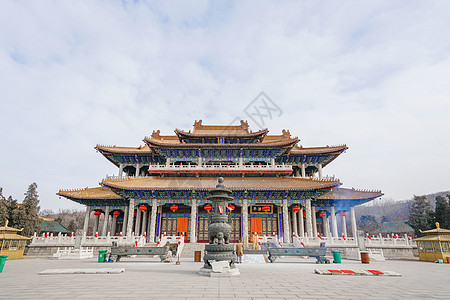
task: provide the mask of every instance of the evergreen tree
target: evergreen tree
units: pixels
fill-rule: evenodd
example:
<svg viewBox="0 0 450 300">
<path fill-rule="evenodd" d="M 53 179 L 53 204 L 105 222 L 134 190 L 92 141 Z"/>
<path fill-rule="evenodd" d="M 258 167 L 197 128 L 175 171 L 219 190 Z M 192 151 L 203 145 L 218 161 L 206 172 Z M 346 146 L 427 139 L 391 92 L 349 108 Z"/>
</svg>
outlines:
<svg viewBox="0 0 450 300">
<path fill-rule="evenodd" d="M 13 199 L 10 195 L 6 201 L 6 205 L 8 213 L 7 212 L 10 226 L 12 226 L 16 223 L 15 222 L 12 216 L 14 210 L 16 209 L 17 205 L 17 200 Z"/>
<path fill-rule="evenodd" d="M 408 223 L 414 230 L 415 236 L 424 236 L 419 230 L 426 230 L 431 229 L 431 224 L 433 220 L 433 214 L 430 203 L 425 196 L 414 196 L 413 203 L 410 212 Z"/>
<path fill-rule="evenodd" d="M 362 229 L 366 231 L 371 234 L 374 234 L 378 232 L 379 230 L 379 224 L 375 217 L 372 215 L 362 215 L 360 219 Z"/>
<path fill-rule="evenodd" d="M 2 193 L 2 188 L 0 188 L 0 226 L 4 226 L 5 225 L 5 221 L 8 220 L 9 221 L 9 225 L 7 226 L 14 226 L 15 224 L 12 215 L 13 210 L 16 209 L 17 203 L 17 201 L 15 200 L 10 196 L 6 199 Z"/>
<path fill-rule="evenodd" d="M 40 232 L 42 225 L 42 221 L 39 219 L 38 214 L 40 208 L 39 205 L 39 200 L 37 190 L 37 183 L 32 183 L 28 188 L 23 203 L 20 205 L 16 205 L 11 214 L 11 218 L 14 224 L 18 228 L 24 228 L 22 235 L 29 236 L 34 235 L 34 232 Z"/>
<path fill-rule="evenodd" d="M 437 196 L 436 199 L 436 205 L 434 215 L 434 222 L 439 222 L 441 228 L 444 228 L 449 229 L 450 227 L 450 204 L 448 198 L 449 200 L 450 198 L 450 194 L 447 194 L 447 200 L 445 197 L 441 196 Z"/>
<path fill-rule="evenodd" d="M 4 197 L 2 192 L 3 192 L 1 187 L 0 190 L 0 226 L 4 226 L 7 219 L 9 219 L 9 214 L 7 202 L 6 198 Z"/>
</svg>

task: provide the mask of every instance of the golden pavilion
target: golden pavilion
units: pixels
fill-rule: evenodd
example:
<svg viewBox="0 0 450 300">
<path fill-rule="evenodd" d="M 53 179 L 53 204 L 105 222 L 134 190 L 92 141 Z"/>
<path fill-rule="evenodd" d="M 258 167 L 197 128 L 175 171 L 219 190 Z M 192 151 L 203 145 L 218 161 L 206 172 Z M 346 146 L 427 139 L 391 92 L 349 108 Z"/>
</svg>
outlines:
<svg viewBox="0 0 450 300">
<path fill-rule="evenodd" d="M 16 229 L 8 226 L 8 221 L 7 219 L 4 227 L 0 227 L 0 255 L 8 255 L 7 260 L 20 259 L 24 256 L 23 255 L 26 243 L 30 238 L 16 234 L 24 229 Z"/>
<path fill-rule="evenodd" d="M 427 234 L 426 236 L 414 239 L 416 240 L 419 257 L 420 261 L 427 261 L 434 262 L 440 259 L 445 263 L 450 263 L 450 230 L 440 228 L 439 224 L 440 223 L 436 222 L 436 228 L 431 230 L 424 231 L 422 232 Z"/>
</svg>

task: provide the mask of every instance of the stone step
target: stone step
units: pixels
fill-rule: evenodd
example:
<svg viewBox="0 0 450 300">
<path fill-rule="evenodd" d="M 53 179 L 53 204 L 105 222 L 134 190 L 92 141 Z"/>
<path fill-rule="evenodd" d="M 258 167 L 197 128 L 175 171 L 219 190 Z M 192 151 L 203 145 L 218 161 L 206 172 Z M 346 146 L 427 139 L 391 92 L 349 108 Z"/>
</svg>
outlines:
<svg viewBox="0 0 450 300">
<path fill-rule="evenodd" d="M 201 251 L 203 257 L 205 245 L 207 245 L 204 243 L 185 243 L 181 254 L 181 258 L 192 258 L 193 261 L 194 259 L 194 252 L 197 251 Z"/>
<path fill-rule="evenodd" d="M 125 268 L 81 268 L 79 269 L 47 269 L 37 274 L 42 275 L 52 275 L 71 274 L 119 274 L 125 272 Z"/>
</svg>

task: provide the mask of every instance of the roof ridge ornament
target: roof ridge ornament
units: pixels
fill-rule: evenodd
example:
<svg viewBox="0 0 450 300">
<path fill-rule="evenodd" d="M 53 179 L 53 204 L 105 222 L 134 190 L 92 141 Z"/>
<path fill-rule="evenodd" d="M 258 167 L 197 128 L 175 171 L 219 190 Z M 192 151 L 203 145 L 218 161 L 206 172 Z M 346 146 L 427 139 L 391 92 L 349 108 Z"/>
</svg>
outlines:
<svg viewBox="0 0 450 300">
<path fill-rule="evenodd" d="M 202 129 L 203 127 L 202 123 L 202 119 L 198 120 L 199 121 L 195 120 L 194 122 L 194 126 L 193 124 L 194 130 L 197 129 Z"/>
<path fill-rule="evenodd" d="M 283 129 L 282 132 L 283 139 L 284 138 L 290 139 L 291 137 L 290 131 L 288 130 Z"/>
<path fill-rule="evenodd" d="M 153 130 L 151 137 L 151 138 L 156 139 L 161 139 L 160 132 L 159 128 L 158 130 Z"/>
<path fill-rule="evenodd" d="M 240 124 L 241 128 L 248 131 L 249 126 L 248 121 L 240 120 Z"/>
</svg>

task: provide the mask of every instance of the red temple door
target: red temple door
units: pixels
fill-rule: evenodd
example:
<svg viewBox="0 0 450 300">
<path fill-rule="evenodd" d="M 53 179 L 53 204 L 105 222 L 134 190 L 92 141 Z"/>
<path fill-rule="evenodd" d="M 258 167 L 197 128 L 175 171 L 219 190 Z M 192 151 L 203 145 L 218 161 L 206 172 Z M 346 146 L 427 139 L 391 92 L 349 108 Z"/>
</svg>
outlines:
<svg viewBox="0 0 450 300">
<path fill-rule="evenodd" d="M 255 232 L 260 236 L 261 236 L 263 232 L 263 228 L 262 224 L 263 222 L 263 218 L 261 217 L 251 217 L 250 220 L 250 236 L 253 237 L 253 235 Z"/>
<path fill-rule="evenodd" d="M 187 237 L 189 232 L 189 217 L 177 217 L 177 235 L 181 235 L 184 234 L 186 240 Z"/>
</svg>

